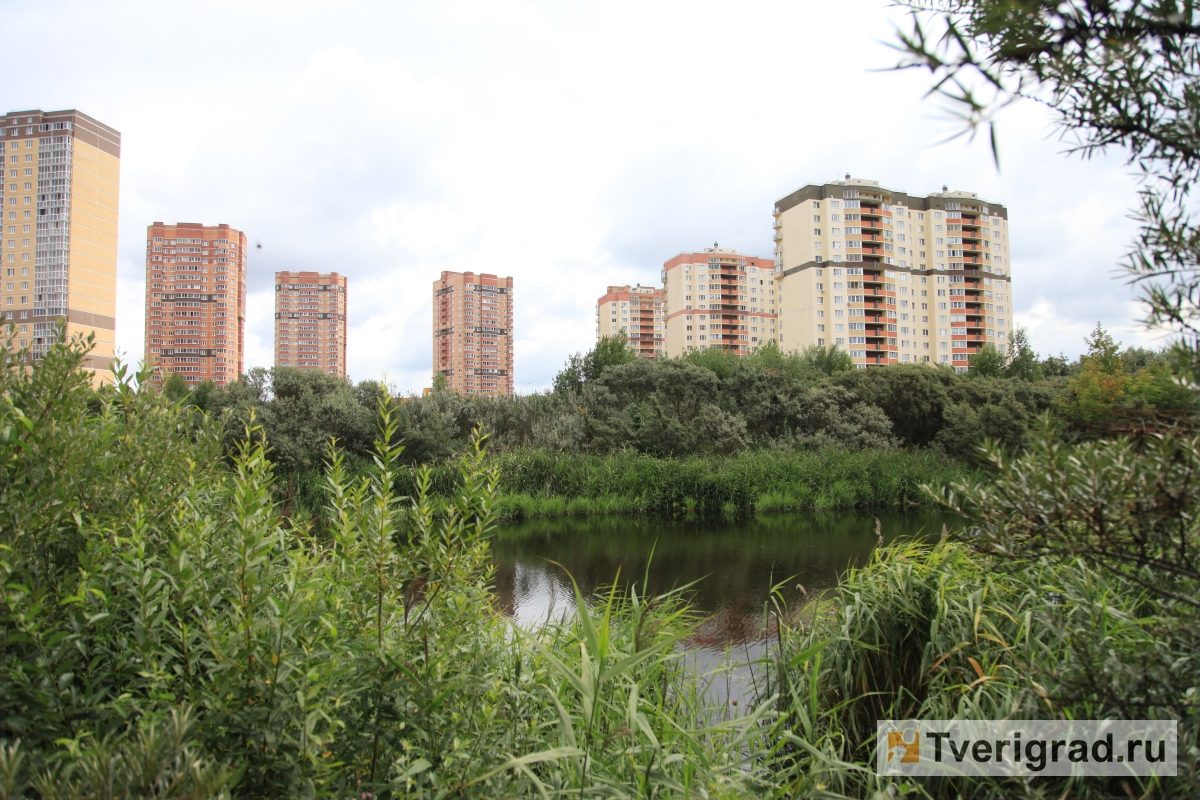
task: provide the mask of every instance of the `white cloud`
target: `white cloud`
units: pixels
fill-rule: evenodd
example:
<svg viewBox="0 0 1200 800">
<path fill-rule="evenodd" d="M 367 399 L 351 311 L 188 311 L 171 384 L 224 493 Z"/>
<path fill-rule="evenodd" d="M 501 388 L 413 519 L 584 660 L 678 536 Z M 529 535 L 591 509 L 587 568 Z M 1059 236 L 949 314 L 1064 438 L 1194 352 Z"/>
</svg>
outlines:
<svg viewBox="0 0 1200 800">
<path fill-rule="evenodd" d="M 1017 106 L 1001 118 L 1002 171 L 997 172 L 984 142 L 937 144 L 951 131 L 935 104 L 922 99 L 928 80 L 917 72 L 879 72 L 897 57 L 885 44 L 900 13 L 879 0 L 785 4 L 522 3 L 438 4 L 321 3 L 54 4 L 11 2 L 6 6 L 7 89 L 12 107 L 79 108 L 123 131 L 118 342 L 134 358 L 141 356 L 144 227 L 154 220 L 224 222 L 247 231 L 252 245 L 246 366 L 270 364 L 275 269 L 336 270 L 350 276 L 349 368 L 355 378 L 389 377 L 400 389 L 415 390 L 430 383 L 430 284 L 444 268 L 515 276 L 517 385 L 522 389 L 546 387 L 567 355 L 593 342 L 593 304 L 609 283 L 656 282 L 664 259 L 717 241 L 760 256 L 771 253 L 770 206 L 798 186 L 850 173 L 912 192 L 934 191 L 944 183 L 1007 205 L 1011 220 L 1017 316 L 1043 352 L 1077 353 L 1098 316 L 1128 342 L 1144 341 L 1130 289 L 1112 275 L 1134 231 L 1126 215 L 1137 189 L 1118 155 L 1085 162 L 1062 157 L 1042 108 Z M 35 33 L 53 25 L 61 46 L 46 60 Z"/>
</svg>

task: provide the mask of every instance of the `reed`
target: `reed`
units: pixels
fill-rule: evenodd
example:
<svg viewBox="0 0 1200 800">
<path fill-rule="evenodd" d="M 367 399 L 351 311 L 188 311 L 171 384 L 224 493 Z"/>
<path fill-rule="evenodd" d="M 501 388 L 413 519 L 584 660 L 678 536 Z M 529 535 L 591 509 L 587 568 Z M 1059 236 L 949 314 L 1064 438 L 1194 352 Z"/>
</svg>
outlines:
<svg viewBox="0 0 1200 800">
<path fill-rule="evenodd" d="M 667 516 L 691 513 L 705 515 L 808 511 L 862 510 L 927 503 L 921 485 L 944 486 L 970 477 L 968 467 L 931 451 L 872 450 L 850 451 L 829 449 L 810 451 L 753 451 L 734 456 L 663 459 L 628 451 L 603 456 L 531 451 L 510 452 L 489 456 L 489 463 L 500 475 L 498 516 L 511 520 L 541 517 L 640 514 Z M 314 472 L 290 474 L 281 484 L 286 508 L 289 498 L 301 512 L 312 513 L 321 506 L 321 477 Z M 430 466 L 430 493 L 435 505 L 449 501 L 460 490 L 458 471 L 451 463 Z M 402 495 L 415 496 L 418 468 L 412 467 L 398 471 L 395 490 Z"/>
<path fill-rule="evenodd" d="M 1148 602 L 1147 591 L 1108 572 L 1098 572 L 1077 561 L 1003 564 L 954 542 L 928 544 L 905 542 L 877 550 L 868 566 L 848 572 L 836 590 L 796 616 L 807 623 L 781 627 L 780 655 L 771 678 L 759 691 L 763 697 L 776 696 L 791 742 L 791 764 L 810 790 L 819 785 L 849 797 L 890 796 L 900 785 L 873 775 L 876 719 L 1174 719 L 1180 721 L 1179 780 L 1128 779 L 1128 789 L 1101 779 L 922 780 L 922 796 L 987 798 L 1028 797 L 1197 796 L 1196 743 L 1200 724 L 1187 690 L 1200 678 L 1194 656 L 1194 630 L 1178 610 Z"/>
</svg>

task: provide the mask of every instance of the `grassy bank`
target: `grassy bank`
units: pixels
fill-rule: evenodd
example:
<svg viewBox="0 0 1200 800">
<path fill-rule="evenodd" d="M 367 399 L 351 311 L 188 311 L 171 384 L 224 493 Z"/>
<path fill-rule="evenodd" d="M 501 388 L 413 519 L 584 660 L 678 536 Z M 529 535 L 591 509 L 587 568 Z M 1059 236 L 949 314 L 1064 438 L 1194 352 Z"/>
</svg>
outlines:
<svg viewBox="0 0 1200 800">
<path fill-rule="evenodd" d="M 531 451 L 494 455 L 488 461 L 500 474 L 499 516 L 507 519 L 618 514 L 648 514 L 659 515 L 802 511 L 856 510 L 920 504 L 926 500 L 920 488 L 924 484 L 942 486 L 968 477 L 967 467 L 931 451 L 871 450 L 850 451 L 829 449 L 812 451 L 752 451 L 735 456 L 662 459 L 627 451 L 604 456 Z M 321 475 L 313 472 L 292 475 L 287 484 L 298 508 L 311 510 L 321 507 Z M 453 463 L 442 463 L 431 468 L 431 496 L 439 503 L 448 502 L 461 488 L 461 477 Z M 417 495 L 417 468 L 399 471 L 394 489 L 405 497 Z"/>
<path fill-rule="evenodd" d="M 1162 719 L 1180 721 L 1178 779 L 1100 778 L 924 779 L 920 787 L 925 798 L 1024 798 L 1196 797 L 1199 717 L 1194 697 L 1197 669 L 1194 626 L 1187 608 L 1158 602 L 1145 588 L 1079 561 L 1012 563 L 978 555 L 959 543 L 928 544 L 904 542 L 877 550 L 867 566 L 846 573 L 837 589 L 804 616 L 812 622 L 781 631 L 782 655 L 762 696 L 776 696 L 782 727 L 793 735 L 792 767 L 812 785 L 820 785 L 837 797 L 886 797 L 893 780 L 874 776 L 876 719 Z"/>
</svg>

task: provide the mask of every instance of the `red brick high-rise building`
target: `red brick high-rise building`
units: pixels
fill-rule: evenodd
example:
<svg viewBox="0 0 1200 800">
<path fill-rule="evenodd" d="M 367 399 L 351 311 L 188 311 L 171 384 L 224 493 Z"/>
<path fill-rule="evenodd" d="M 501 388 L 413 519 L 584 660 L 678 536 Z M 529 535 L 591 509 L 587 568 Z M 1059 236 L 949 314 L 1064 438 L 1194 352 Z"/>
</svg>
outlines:
<svg viewBox="0 0 1200 800">
<path fill-rule="evenodd" d="M 275 365 L 322 371 L 327 374 L 346 378 L 347 278 L 336 273 L 298 272 L 283 271 L 275 273 Z"/>
<path fill-rule="evenodd" d="M 513 323 L 513 278 L 494 275 L 443 271 L 439 280 L 433 281 L 433 372 L 444 376 L 450 388 L 466 394 L 514 394 L 512 329 Z"/>
<path fill-rule="evenodd" d="M 221 386 L 235 380 L 244 370 L 244 336 L 246 297 L 246 235 L 226 224 L 208 226 L 198 223 L 154 224 L 148 226 L 146 252 L 145 360 L 154 367 L 153 380 L 160 384 L 169 374 L 178 374 L 191 384 L 210 381 Z"/>
</svg>

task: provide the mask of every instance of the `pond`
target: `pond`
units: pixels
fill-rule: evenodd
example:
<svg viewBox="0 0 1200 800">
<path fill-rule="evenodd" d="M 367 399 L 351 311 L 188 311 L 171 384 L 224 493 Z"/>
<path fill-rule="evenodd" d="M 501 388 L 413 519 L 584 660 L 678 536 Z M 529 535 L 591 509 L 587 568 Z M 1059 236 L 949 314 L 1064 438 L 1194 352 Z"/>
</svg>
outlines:
<svg viewBox="0 0 1200 800">
<path fill-rule="evenodd" d="M 960 518 L 934 510 L 908 512 L 764 515 L 741 520 L 669 520 L 627 517 L 546 519 L 506 525 L 498 530 L 492 545 L 496 569 L 495 588 L 502 610 L 522 625 L 531 626 L 573 613 L 574 601 L 568 570 L 588 597 L 612 584 L 617 575 L 623 587 L 635 582 L 641 595 L 647 576 L 650 595 L 692 583 L 686 595 L 703 620 L 684 644 L 701 668 L 716 670 L 725 661 L 741 667 L 739 673 L 762 654 L 764 638 L 770 635 L 773 616 L 763 614 L 773 585 L 782 584 L 780 593 L 788 608 L 797 609 L 819 593 L 834 588 L 845 569 L 864 564 L 879 543 L 875 520 L 885 542 L 901 537 L 938 536 L 946 524 L 952 531 L 962 524 Z M 725 691 L 736 698 L 747 692 L 731 685 Z M 734 680 L 743 682 L 753 677 L 740 673 Z"/>
</svg>

